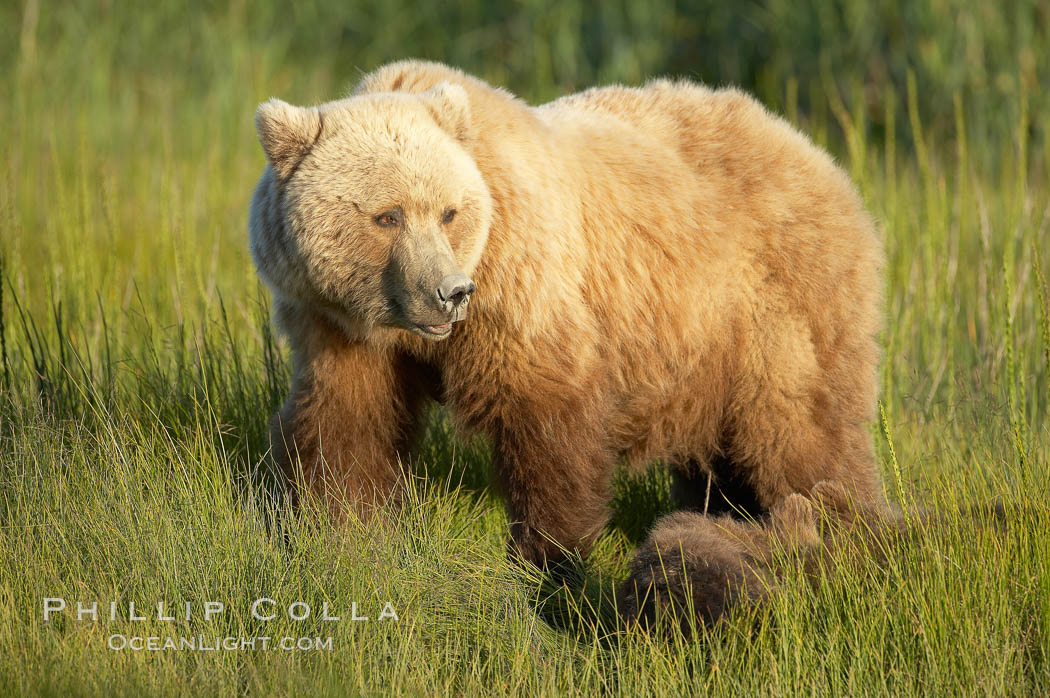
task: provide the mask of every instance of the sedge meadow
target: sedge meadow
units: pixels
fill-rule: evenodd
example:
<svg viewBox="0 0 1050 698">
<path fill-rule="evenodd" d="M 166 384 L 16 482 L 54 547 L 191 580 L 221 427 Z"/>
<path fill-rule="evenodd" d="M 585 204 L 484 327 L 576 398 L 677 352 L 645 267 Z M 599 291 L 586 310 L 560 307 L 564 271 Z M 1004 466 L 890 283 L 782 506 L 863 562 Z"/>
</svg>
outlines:
<svg viewBox="0 0 1050 698">
<path fill-rule="evenodd" d="M 548 695 L 1042 695 L 1050 686 L 1050 200 L 1050 2 L 975 4 L 953 0 L 894 3 L 764 1 L 731 14 L 714 2 L 461 2 L 445 8 L 392 2 L 208 3 L 194 10 L 172 1 L 132 4 L 88 0 L 54 5 L 32 0 L 0 4 L 0 576 L 0 694 L 273 694 Z M 314 510 L 291 514 L 272 498 L 274 478 L 267 468 L 267 421 L 288 390 L 289 360 L 269 321 L 269 296 L 259 283 L 248 252 L 246 207 L 264 162 L 251 121 L 257 103 L 272 96 L 307 104 L 334 98 L 383 61 L 410 56 L 446 60 L 537 103 L 595 84 L 673 74 L 715 83 L 740 83 L 834 154 L 852 176 L 879 224 L 887 252 L 880 421 L 871 425 L 889 498 L 903 507 L 943 511 L 947 522 L 887 561 L 831 570 L 812 586 L 791 570 L 768 604 L 736 613 L 720 627 L 691 641 L 618 628 L 611 594 L 638 539 L 670 503 L 666 473 L 619 479 L 614 520 L 587 564 L 580 588 L 560 587 L 506 560 L 507 517 L 490 484 L 487 445 L 455 437 L 440 409 L 430 413 L 407 505 L 399 514 L 337 532 Z M 317 651 L 136 651 L 106 646 L 112 635 L 332 638 Z M 230 613 L 79 622 L 71 613 L 42 620 L 45 598 L 153 605 L 223 601 Z M 299 601 L 313 608 L 396 608 L 397 621 L 332 623 L 316 612 L 298 620 L 287 607 Z M 1013 511 L 1006 533 L 978 532 L 959 510 L 997 498 Z M 263 620 L 245 609 L 261 597 L 282 612 Z"/>
</svg>

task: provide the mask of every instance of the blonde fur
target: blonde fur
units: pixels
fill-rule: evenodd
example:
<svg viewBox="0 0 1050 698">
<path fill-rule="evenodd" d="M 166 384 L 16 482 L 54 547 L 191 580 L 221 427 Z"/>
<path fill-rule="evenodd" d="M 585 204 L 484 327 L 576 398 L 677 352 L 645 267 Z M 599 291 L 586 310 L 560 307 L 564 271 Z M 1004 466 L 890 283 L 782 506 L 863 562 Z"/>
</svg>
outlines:
<svg viewBox="0 0 1050 698">
<path fill-rule="evenodd" d="M 858 499 L 879 503 L 881 495 L 868 431 L 876 396 L 882 253 L 875 227 L 850 181 L 826 153 L 742 92 L 662 80 L 640 87 L 599 87 L 534 108 L 497 88 L 443 65 L 404 60 L 365 76 L 351 97 L 318 107 L 320 129 L 306 153 L 299 138 L 277 139 L 291 155 L 270 163 L 253 200 L 251 230 L 254 259 L 276 296 L 280 324 L 293 345 L 295 373 L 291 395 L 274 426 L 274 450 L 290 472 L 299 464 L 314 490 L 347 494 L 354 505 L 389 494 L 424 396 L 444 401 L 459 424 L 490 436 L 508 501 L 515 551 L 536 563 L 559 557 L 563 548 L 585 552 L 606 522 L 612 471 L 621 457 L 637 468 L 659 459 L 683 471 L 710 472 L 714 458 L 727 459 L 766 511 L 824 479 L 841 483 Z M 389 258 L 408 244 L 371 224 L 371 214 L 395 203 L 406 210 L 406 230 L 424 231 L 430 249 L 449 252 L 478 286 L 467 317 L 444 342 L 432 342 L 392 325 L 386 290 L 378 280 Z M 459 213 L 448 228 L 433 222 L 453 203 Z M 302 125 L 302 113 L 285 119 Z"/>
</svg>

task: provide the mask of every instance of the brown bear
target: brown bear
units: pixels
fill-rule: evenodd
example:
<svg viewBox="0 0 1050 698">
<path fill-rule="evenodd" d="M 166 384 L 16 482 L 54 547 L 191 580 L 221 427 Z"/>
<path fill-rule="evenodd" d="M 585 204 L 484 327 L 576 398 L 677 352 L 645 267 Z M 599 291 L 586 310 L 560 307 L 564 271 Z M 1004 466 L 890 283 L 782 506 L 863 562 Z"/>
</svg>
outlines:
<svg viewBox="0 0 1050 698">
<path fill-rule="evenodd" d="M 712 517 L 693 512 L 676 512 L 658 521 L 632 560 L 629 579 L 620 587 L 617 609 L 626 621 L 647 627 L 674 628 L 688 636 L 701 625 L 715 626 L 732 606 L 760 601 L 775 589 L 791 565 L 783 565 L 785 555 L 798 557 L 806 577 L 815 583 L 827 568 L 885 562 L 905 544 L 924 540 L 935 527 L 945 529 L 962 520 L 976 532 L 1004 533 L 1010 521 L 1026 513 L 1015 507 L 1010 511 L 1000 502 L 989 502 L 964 509 L 954 516 L 939 516 L 917 508 L 905 514 L 877 500 L 857 501 L 849 490 L 833 480 L 818 482 L 807 495 L 792 494 L 777 503 L 761 521 L 742 521 L 727 515 Z M 1035 509 L 1026 514 L 1040 516 Z"/>
<path fill-rule="evenodd" d="M 777 554 L 806 554 L 822 545 L 817 513 L 810 500 L 794 492 L 775 504 L 763 521 L 741 521 L 728 514 L 716 517 L 685 511 L 672 514 L 658 521 L 632 561 L 630 577 L 621 587 L 617 609 L 628 622 L 637 622 L 648 628 L 661 620 L 689 635 L 697 622 L 711 626 L 721 619 L 729 608 L 741 601 L 754 602 L 761 600 L 776 586 L 778 569 L 775 563 Z M 821 488 L 824 483 L 818 483 L 813 490 Z"/>
<path fill-rule="evenodd" d="M 693 512 L 679 512 L 660 519 L 633 559 L 629 579 L 622 585 L 618 599 L 619 611 L 626 620 L 650 627 L 661 620 L 689 635 L 698 623 L 713 627 L 731 607 L 743 601 L 754 603 L 766 597 L 776 586 L 783 567 L 776 564 L 779 555 L 800 555 L 807 573 L 815 577 L 828 555 L 835 555 L 838 565 L 852 553 L 853 559 L 882 558 L 895 538 L 905 533 L 906 518 L 877 503 L 854 502 L 848 490 L 833 481 L 821 481 L 805 496 L 793 493 L 774 505 L 762 521 L 742 521 L 729 515 L 713 517 Z"/>
<path fill-rule="evenodd" d="M 273 291 L 277 324 L 293 348 L 293 387 L 272 428 L 274 455 L 289 472 L 338 510 L 347 505 L 360 513 L 396 492 L 416 422 L 429 399 L 444 403 L 459 426 L 488 435 L 508 505 L 514 553 L 539 565 L 588 548 L 607 521 L 612 474 L 620 461 L 637 468 L 664 461 L 696 489 L 713 477 L 717 496 L 742 493 L 763 513 L 825 479 L 842 485 L 855 498 L 881 506 L 881 491 L 869 432 L 876 396 L 882 253 L 875 227 L 850 180 L 825 152 L 741 91 L 661 80 L 639 87 L 599 87 L 534 108 L 498 88 L 444 65 L 404 60 L 365 76 L 350 97 L 314 107 L 295 107 L 275 99 L 260 106 L 255 121 L 268 164 L 255 192 L 250 214 L 251 249 L 261 277 Z"/>
</svg>

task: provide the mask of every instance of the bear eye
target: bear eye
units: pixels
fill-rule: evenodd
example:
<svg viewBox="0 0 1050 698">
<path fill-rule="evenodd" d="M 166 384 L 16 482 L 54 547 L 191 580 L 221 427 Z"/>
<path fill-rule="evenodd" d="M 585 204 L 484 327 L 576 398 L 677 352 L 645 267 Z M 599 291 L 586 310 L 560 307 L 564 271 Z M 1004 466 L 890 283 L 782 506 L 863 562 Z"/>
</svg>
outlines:
<svg viewBox="0 0 1050 698">
<path fill-rule="evenodd" d="M 391 210 L 380 214 L 375 217 L 376 224 L 382 227 L 394 227 L 400 225 L 400 214 L 396 211 Z"/>
<path fill-rule="evenodd" d="M 448 208 L 444 213 L 442 217 L 442 224 L 447 225 L 451 223 L 457 214 L 457 210 L 453 208 Z"/>
</svg>

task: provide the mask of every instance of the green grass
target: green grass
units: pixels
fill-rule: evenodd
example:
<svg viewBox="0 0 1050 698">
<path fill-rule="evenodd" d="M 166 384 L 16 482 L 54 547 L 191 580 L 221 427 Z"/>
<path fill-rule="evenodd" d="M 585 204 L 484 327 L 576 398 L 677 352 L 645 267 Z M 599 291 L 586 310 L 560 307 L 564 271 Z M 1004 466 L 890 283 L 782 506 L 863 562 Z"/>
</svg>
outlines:
<svg viewBox="0 0 1050 698">
<path fill-rule="evenodd" d="M 585 5 L 522 2 L 514 14 L 477 1 L 419 16 L 397 3 L 356 4 L 339 17 L 328 3 L 298 3 L 294 21 L 235 2 L 189 15 L 170 2 L 138 10 L 82 3 L 53 8 L 30 3 L 0 7 L 0 290 L 0 694 L 168 693 L 539 694 L 1042 694 L 1050 684 L 1050 525 L 1038 509 L 1050 488 L 1050 185 L 1050 113 L 1045 102 L 1045 3 L 1027 3 L 964 24 L 978 39 L 955 50 L 950 28 L 887 58 L 886 71 L 849 63 L 851 36 L 891 31 L 853 4 L 819 20 L 854 28 L 825 51 L 801 44 L 796 74 L 787 48 L 766 56 L 761 75 L 744 69 L 762 56 L 749 26 L 789 47 L 781 4 L 745 19 L 721 44 L 685 51 L 681 7 L 660 21 L 627 2 L 603 15 Z M 300 102 L 333 98 L 378 61 L 413 54 L 452 60 L 536 99 L 603 81 L 682 69 L 713 81 L 743 80 L 839 156 L 881 222 L 887 251 L 882 423 L 872 425 L 890 499 L 950 513 L 948 524 L 883 566 L 861 565 L 829 573 L 813 588 L 792 574 L 766 607 L 740 612 L 710 635 L 689 642 L 616 629 L 608 595 L 644 528 L 668 506 L 668 482 L 660 473 L 619 482 L 614 523 L 587 565 L 586 589 L 560 589 L 506 561 L 507 519 L 489 486 L 487 446 L 454 439 L 441 412 L 431 416 L 410 505 L 398 516 L 336 532 L 312 512 L 291 516 L 268 498 L 265 425 L 288 386 L 288 361 L 268 322 L 268 300 L 248 259 L 246 205 L 263 163 L 250 120 L 256 103 L 274 94 Z M 332 637 L 331 651 L 133 652 L 106 649 L 113 634 Z M 44 597 L 137 604 L 225 601 L 227 613 L 207 622 L 199 605 L 190 622 L 41 620 Z M 330 605 L 344 622 L 251 619 L 246 605 L 257 597 Z M 1026 507 L 1002 536 L 984 535 L 952 511 L 994 497 Z M 401 620 L 349 623 L 350 601 L 374 618 L 389 599 Z M 931 27 L 952 13 L 931 2 L 904 20 Z M 959 72 L 975 47 L 984 73 Z M 433 34 L 433 26 L 464 26 L 453 38 Z M 675 41 L 660 44 L 664 23 Z"/>
</svg>

